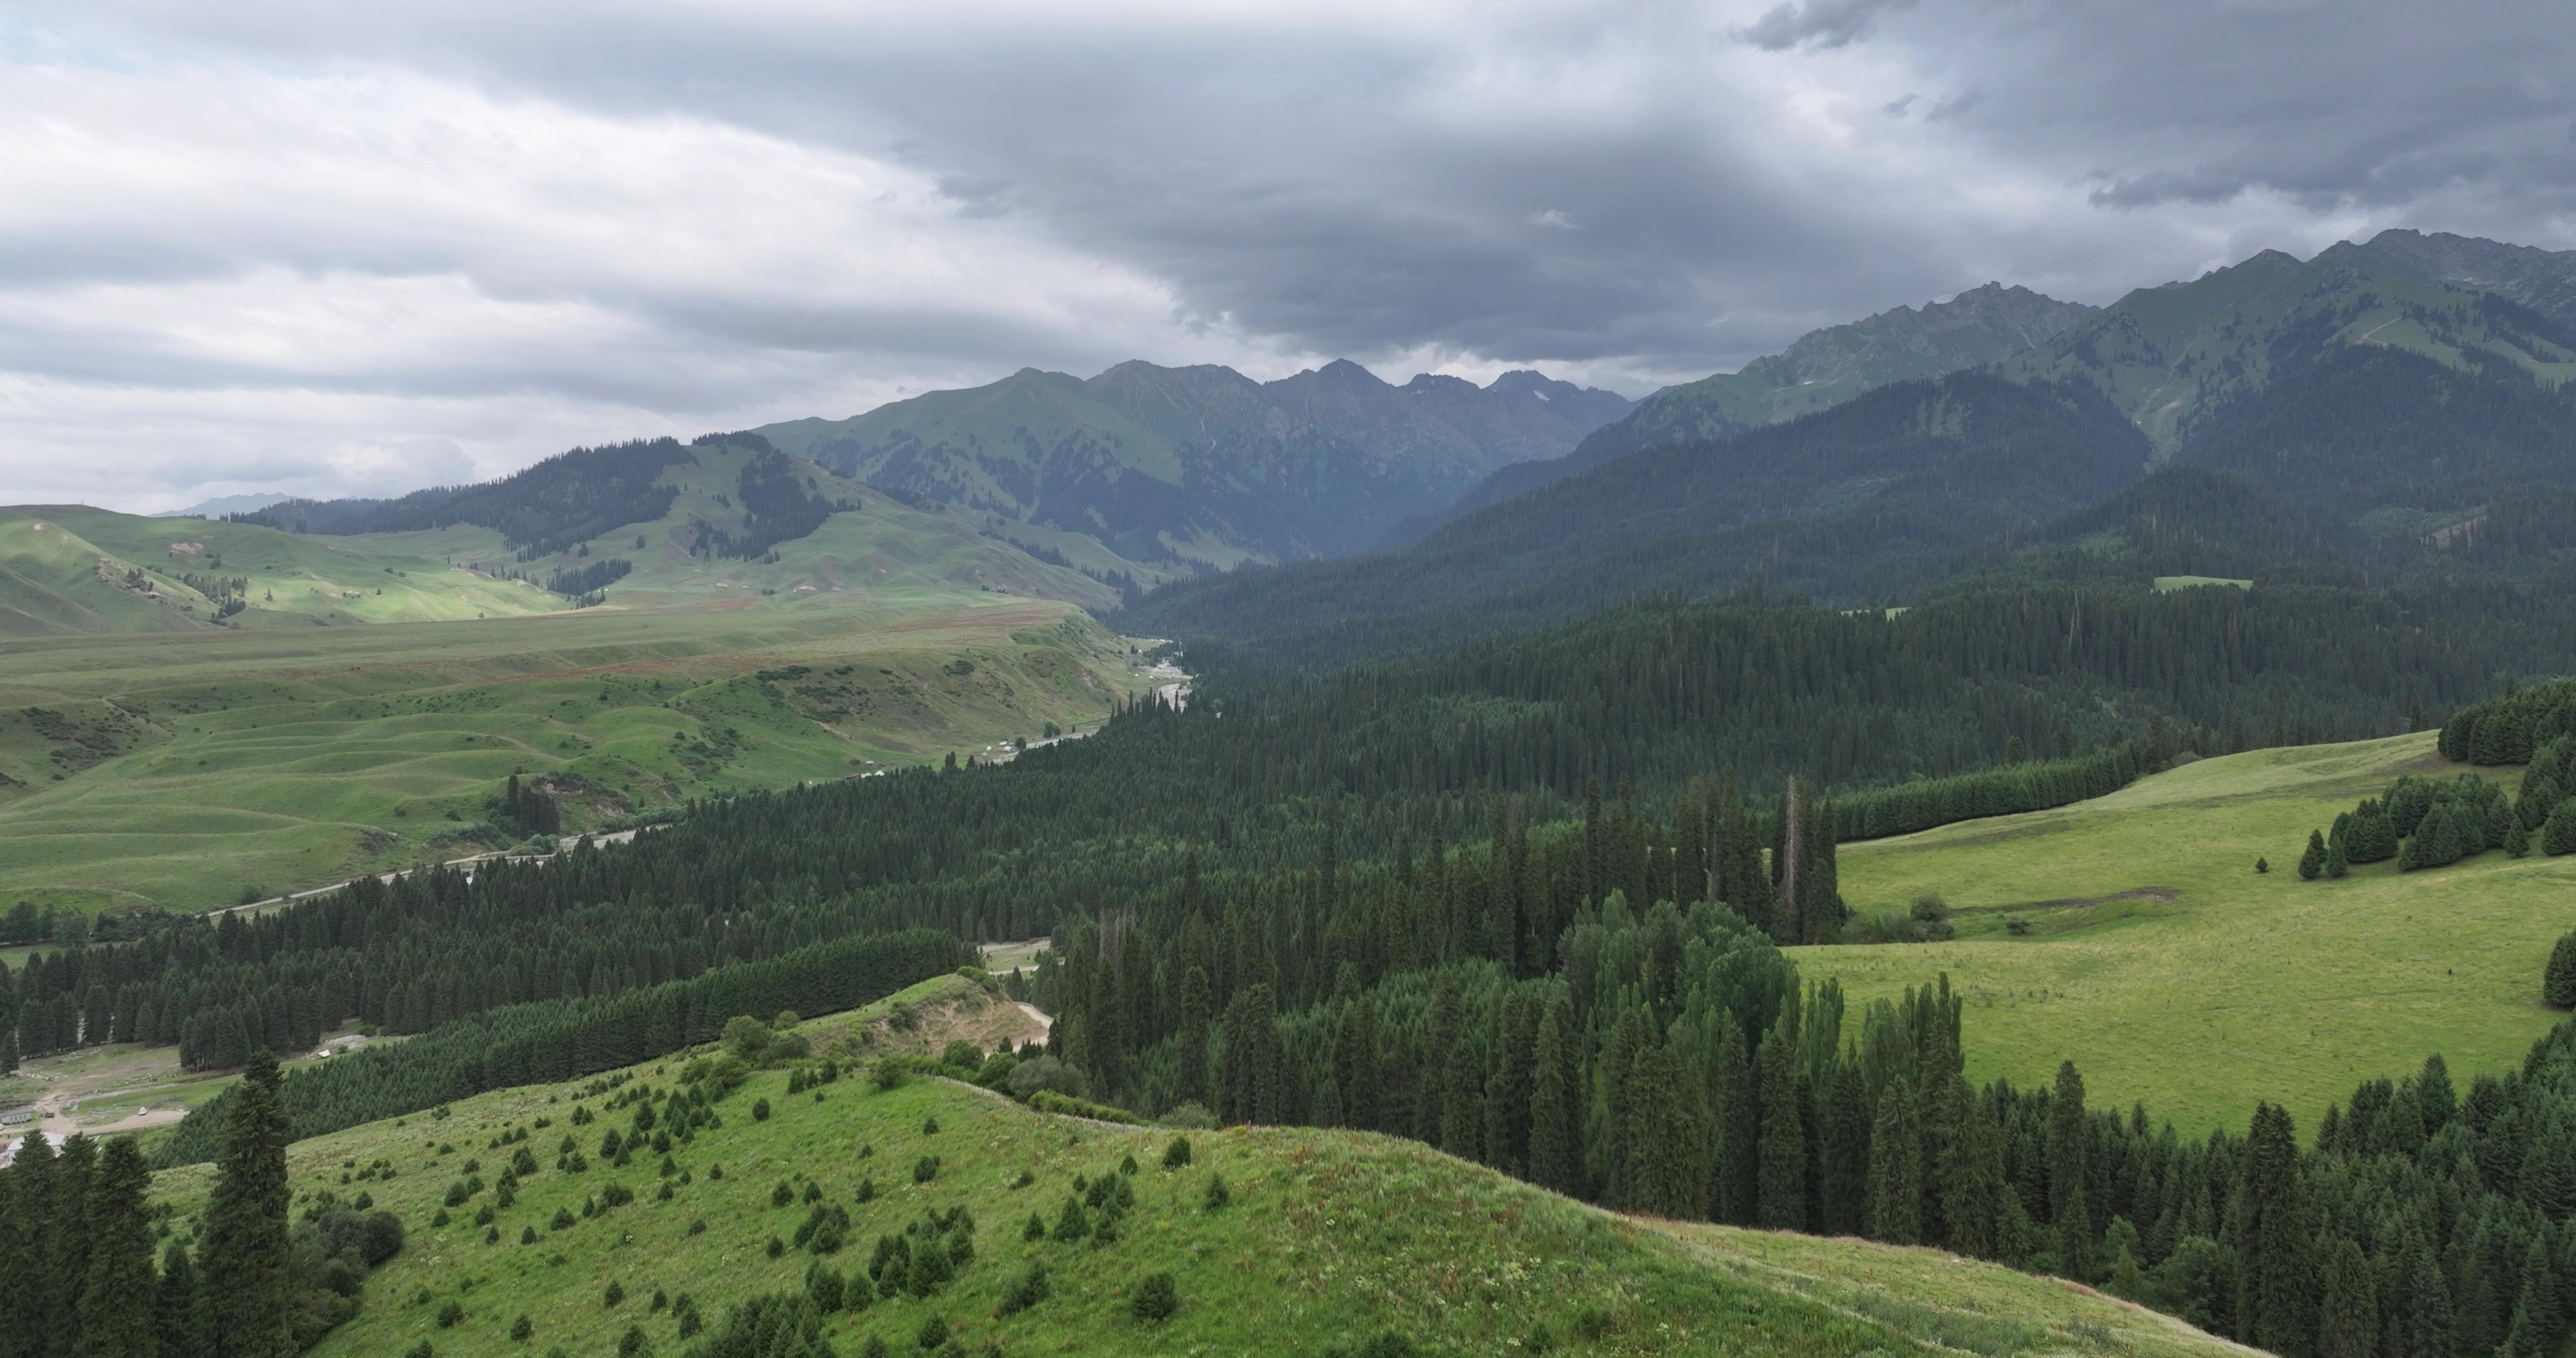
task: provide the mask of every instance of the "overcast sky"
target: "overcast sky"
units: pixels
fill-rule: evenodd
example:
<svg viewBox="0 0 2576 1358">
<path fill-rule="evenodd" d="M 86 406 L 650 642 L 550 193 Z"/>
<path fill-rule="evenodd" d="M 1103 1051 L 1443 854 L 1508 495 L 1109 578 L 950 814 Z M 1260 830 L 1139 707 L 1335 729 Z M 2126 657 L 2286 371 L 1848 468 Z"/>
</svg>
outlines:
<svg viewBox="0 0 2576 1358">
<path fill-rule="evenodd" d="M 1771 353 L 1809 329 L 1998 279 L 2093 303 L 2277 246 L 2299 254 L 2396 224 L 2576 249 L 2576 9 L 2562 0 L 1810 0 L 1698 3 L 937 3 L 879 7 L 785 1 L 0 0 L 0 502 L 72 500 L 151 510 L 241 490 L 377 494 L 497 474 L 576 444 L 855 412 L 923 389 L 978 384 L 1030 365 L 1090 374 L 1121 359 L 1228 363 L 1264 379 L 1349 355 L 1394 381 L 1427 369 L 1482 379 L 1522 365 L 1636 394 Z"/>
</svg>

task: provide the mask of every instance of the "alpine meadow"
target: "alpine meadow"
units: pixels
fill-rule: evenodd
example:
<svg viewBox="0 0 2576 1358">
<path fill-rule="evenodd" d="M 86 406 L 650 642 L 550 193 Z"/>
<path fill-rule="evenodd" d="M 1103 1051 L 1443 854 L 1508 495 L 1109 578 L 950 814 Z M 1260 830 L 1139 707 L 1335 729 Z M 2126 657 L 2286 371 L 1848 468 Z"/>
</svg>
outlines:
<svg viewBox="0 0 2576 1358">
<path fill-rule="evenodd" d="M 1829 0 L 1347 11 L 1141 7 L 299 7 L 254 0 L 222 17 L 33 4 L 0 42 L 11 196 L 0 295 L 0 1358 L 1032 1358 L 1036 1357 L 2576 1358 L 2576 274 L 2566 16 L 2517 0 L 2433 24 L 2387 0 L 2002 10 Z"/>
</svg>

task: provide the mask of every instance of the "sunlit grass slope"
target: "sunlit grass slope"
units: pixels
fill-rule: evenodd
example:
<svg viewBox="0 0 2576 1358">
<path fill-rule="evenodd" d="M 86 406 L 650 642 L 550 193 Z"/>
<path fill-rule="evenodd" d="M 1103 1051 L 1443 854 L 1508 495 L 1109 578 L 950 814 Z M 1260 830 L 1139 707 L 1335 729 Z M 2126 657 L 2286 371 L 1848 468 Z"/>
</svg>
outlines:
<svg viewBox="0 0 2576 1358">
<path fill-rule="evenodd" d="M 397 1212 L 411 1229 L 407 1247 L 369 1280 L 363 1312 L 324 1342 L 322 1355 L 399 1354 L 425 1338 L 439 1355 L 610 1352 L 631 1325 L 660 1353 L 682 1351 L 678 1321 L 653 1298 L 690 1296 L 713 1325 L 736 1300 L 804 1287 L 812 1253 L 767 1244 L 794 1238 L 809 1187 L 850 1215 L 849 1243 L 822 1263 L 863 1278 L 876 1240 L 929 1213 L 964 1207 L 974 1219 L 973 1259 L 934 1296 L 885 1298 L 834 1315 L 826 1334 L 840 1354 L 857 1354 L 870 1334 L 905 1353 L 934 1314 L 967 1352 L 1310 1355 L 1396 1331 L 1434 1355 L 1533 1352 L 1543 1338 L 1569 1353 L 1782 1355 L 2107 1354 L 2160 1358 L 2244 1352 L 2091 1293 L 1936 1253 L 1616 1218 L 1413 1144 L 1373 1135 L 1271 1128 L 1192 1133 L 1192 1164 L 1162 1168 L 1172 1132 L 1051 1117 L 962 1084 L 917 1078 L 884 1092 L 854 1075 L 791 1098 L 785 1072 L 765 1071 L 716 1105 L 723 1123 L 674 1148 L 668 1201 L 657 1153 L 618 1168 L 597 1158 L 603 1131 L 631 1126 L 629 1109 L 573 1129 L 572 1110 L 604 1106 L 574 1086 L 505 1090 L 455 1104 L 446 1117 L 411 1116 L 297 1144 L 288 1152 L 298 1211 L 324 1191 Z M 1118 1176 L 1131 1158 L 1133 1203 L 1113 1242 L 1023 1238 L 1032 1213 L 1053 1228 L 1079 1181 Z M 541 1166 L 487 1228 L 473 1223 L 494 1192 L 477 1192 L 432 1227 L 450 1185 L 473 1172 L 489 1184 L 510 1154 L 492 1140 L 520 1127 Z M 1140 1277 L 1172 1273 L 1181 1304 L 1160 1324 L 1136 1319 L 1127 1302 Z M 204 1201 L 208 1167 L 162 1173 L 156 1191 L 186 1218 Z M 1026 1311 L 1000 1315 L 1003 1294 L 1033 1260 L 1046 1268 L 1051 1295 Z M 659 1091 L 675 1084 L 685 1057 L 630 1072 Z M 568 1132 L 590 1161 L 584 1173 L 554 1168 Z M 635 1202 L 585 1217 L 613 1183 L 634 1192 Z M 1212 1179 L 1228 1185 L 1229 1205 L 1206 1209 Z M 522 1314 L 534 1330 L 524 1345 L 508 1335 Z M 436 1319 L 450 1301 L 464 1312 L 449 1328 Z M 382 1161 L 395 1177 L 354 1178 Z M 846 1019 L 807 1025 L 824 1037 Z"/>
<path fill-rule="evenodd" d="M 488 578 L 451 567 L 436 555 L 373 552 L 344 540 L 301 536 L 258 526 L 181 518 L 147 518 L 80 506 L 0 508 L 0 635 L 193 630 L 216 625 L 217 604 L 200 585 L 215 579 L 246 579 L 246 609 L 224 620 L 226 627 L 247 628 L 506 617 L 565 609 L 569 601 L 526 583 Z"/>
<path fill-rule="evenodd" d="M 1956 824 L 1913 836 L 1842 846 L 1841 890 L 1857 910 L 1902 909 L 1918 892 L 1937 891 L 1959 915 L 1957 942 L 1800 950 L 1809 977 L 1837 976 L 1864 1000 L 1945 971 L 1966 994 L 1964 1033 L 1971 1075 L 2045 1084 L 2063 1058 L 2077 1062 L 2094 1102 L 2122 1107 L 2138 1099 L 2188 1133 L 2244 1124 L 2258 1099 L 2287 1103 L 2304 1135 L 2363 1079 L 2413 1072 L 2428 1053 L 2441 1052 L 2457 1078 L 2513 1066 L 2557 1017 L 2538 1004 L 2540 974 L 2551 943 L 2576 925 L 2576 858 L 2511 860 L 2497 850 L 2443 869 L 2401 875 L 2392 862 L 2358 867 L 2346 881 L 2301 882 L 2293 868 L 2310 832 L 2407 772 L 2455 775 L 2428 733 L 2360 743 L 2265 750 L 2195 762 L 2105 797 L 2058 810 Z M 2518 770 L 2476 770 L 2512 783 Z"/>
</svg>

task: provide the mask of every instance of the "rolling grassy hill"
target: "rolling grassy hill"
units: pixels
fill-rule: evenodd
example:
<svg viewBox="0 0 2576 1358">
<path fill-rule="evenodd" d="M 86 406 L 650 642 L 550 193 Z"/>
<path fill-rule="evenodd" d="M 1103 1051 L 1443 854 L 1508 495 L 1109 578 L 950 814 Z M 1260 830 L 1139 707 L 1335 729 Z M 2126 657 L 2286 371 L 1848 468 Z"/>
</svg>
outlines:
<svg viewBox="0 0 2576 1358">
<path fill-rule="evenodd" d="M 598 1157 L 605 1128 L 628 1129 L 632 1112 L 608 1100 L 680 1085 L 685 1055 L 575 1087 L 511 1089 L 290 1146 L 296 1209 L 365 1193 L 408 1225 L 408 1245 L 369 1280 L 364 1308 L 316 1351 L 324 1355 L 399 1353 L 426 1339 L 438 1355 L 612 1351 L 632 1326 L 660 1353 L 683 1348 L 677 1303 L 685 1294 L 714 1329 L 730 1305 L 756 1295 L 804 1290 L 810 1266 L 864 1278 L 878 1236 L 962 1207 L 971 1215 L 972 1258 L 932 1295 L 880 1297 L 835 1311 L 823 1333 L 840 1354 L 860 1354 L 869 1335 L 904 1353 L 934 1315 L 967 1353 L 1319 1354 L 1394 1332 L 1429 1354 L 1555 1351 L 1610 1354 L 2103 1354 L 2164 1358 L 2249 1352 L 2092 1292 L 1940 1253 L 1615 1217 L 1408 1142 L 1367 1134 L 1260 1128 L 1190 1133 L 1191 1163 L 1162 1167 L 1173 1132 L 1049 1116 L 965 1084 L 915 1077 L 883 1092 L 855 1074 L 791 1097 L 785 1071 L 764 1071 L 714 1105 L 722 1124 L 671 1148 L 672 1175 L 649 1150 L 622 1167 Z M 1052 1230 L 1084 1182 L 1124 1180 L 1133 1198 L 1114 1240 L 1023 1238 L 1033 1213 Z M 452 1184 L 473 1175 L 489 1183 L 517 1148 L 494 1143 L 521 1132 L 540 1167 L 485 1227 L 474 1223 L 496 1193 L 479 1190 L 432 1226 Z M 205 1200 L 209 1165 L 161 1173 L 155 1194 L 185 1222 Z M 827 1257 L 784 1245 L 812 1213 L 846 1211 L 846 1244 Z M 1140 1278 L 1171 1273 L 1180 1306 L 1163 1322 L 1136 1319 L 1127 1303 Z M 1001 1315 L 1004 1293 L 1034 1262 L 1046 1269 L 1048 1296 L 1027 1309 Z M 834 1052 L 871 1011 L 805 1023 L 818 1054 Z M 878 1014 L 956 983 L 947 977 L 870 1007 Z M 582 1172 L 554 1167 L 567 1134 L 590 1162 Z M 634 1193 L 633 1202 L 596 1212 L 612 1183 Z M 1222 1179 L 1230 1202 L 1208 1211 L 1209 1183 Z M 533 1332 L 524 1344 L 508 1336 L 522 1314 Z M 600 1119 L 574 1128 L 576 1107 Z"/>
<path fill-rule="evenodd" d="M 514 772 L 544 779 L 565 805 L 568 828 L 706 793 L 840 777 L 971 752 L 1001 739 L 1102 720 L 1114 696 L 1145 688 L 1124 645 L 1067 603 L 923 588 L 769 600 L 741 608 L 585 609 L 516 619 L 237 632 L 226 629 L 23 641 L 0 656 L 1 899 L 91 909 L 144 905 L 199 909 L 401 865 L 498 847 L 478 826 L 501 782 Z"/>
<path fill-rule="evenodd" d="M 247 524 L 134 516 L 82 506 L 0 508 L 0 636 L 195 630 L 216 625 L 220 602 L 211 592 L 237 591 L 246 607 L 222 621 L 235 628 L 508 617 L 562 609 L 569 601 L 526 583 L 488 578 L 452 568 L 437 556 L 411 552 L 384 553 Z"/>
<path fill-rule="evenodd" d="M 0 899 L 93 910 L 147 905 L 192 909 L 500 847 L 485 803 L 512 773 L 543 779 L 565 804 L 568 829 L 710 793 L 851 776 L 1100 721 L 1115 696 L 1142 689 L 1125 646 L 1079 611 L 1116 602 L 1121 572 L 1157 578 L 1085 536 L 907 505 L 744 439 L 578 453 L 651 475 L 616 497 L 552 468 L 522 474 L 527 486 L 430 492 L 398 502 L 289 503 L 272 514 L 284 525 L 404 525 L 367 533 L 293 532 L 265 524 L 131 516 L 81 507 L 0 510 L 0 634 L 18 634 L 0 668 Z M 787 538 L 755 516 L 756 463 L 790 479 L 811 511 Z M 614 560 L 627 564 L 590 608 L 537 582 Z M 653 509 L 635 523 L 579 517 L 604 503 Z M 525 560 L 505 532 L 537 535 Z"/>
<path fill-rule="evenodd" d="M 2539 1005 L 2539 977 L 2553 940 L 2576 925 L 2576 858 L 2485 854 L 2444 869 L 2400 874 L 2392 862 L 2357 867 L 2346 881 L 2302 882 L 2292 869 L 2309 832 L 2408 771 L 2452 775 L 2429 732 L 2368 742 L 2261 750 L 2191 763 L 2108 796 L 2057 810 L 1959 823 L 1920 834 L 1842 846 L 1841 889 L 1856 910 L 1902 909 L 1918 892 L 1939 892 L 1957 914 L 1956 942 L 1799 949 L 1800 968 L 1811 977 L 1836 976 L 1861 999 L 1893 993 L 1939 970 L 1966 994 L 1963 1033 L 1970 1077 L 2041 1086 L 2069 1058 L 2108 1102 L 2139 1100 L 2189 1134 L 2243 1125 L 2258 1098 L 2286 1104 L 2309 1135 L 2326 1107 L 2366 1079 L 2409 1072 L 2438 1051 L 2460 1077 L 2513 1067 L 2558 1016 Z"/>
</svg>

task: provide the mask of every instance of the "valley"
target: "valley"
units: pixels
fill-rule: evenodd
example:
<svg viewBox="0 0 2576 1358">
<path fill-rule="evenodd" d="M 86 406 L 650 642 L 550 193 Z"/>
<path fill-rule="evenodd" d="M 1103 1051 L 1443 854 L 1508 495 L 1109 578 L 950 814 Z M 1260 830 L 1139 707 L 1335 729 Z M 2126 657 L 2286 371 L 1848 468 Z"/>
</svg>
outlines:
<svg viewBox="0 0 2576 1358">
<path fill-rule="evenodd" d="M 860 415 L 571 449 L 498 479 L 379 498 L 287 499 L 215 522 L 49 505 L 0 510 L 0 1099 L 46 1127 L 0 1180 L 0 1277 L 97 1195 L 101 1254 L 156 1278 L 173 1334 L 245 1296 L 277 1352 L 823 1358 L 1118 1350 L 1398 1358 L 1493 1352 L 2548 1358 L 2576 1328 L 2576 1137 L 2576 529 L 2576 256 L 2394 231 L 2299 259 L 2275 251 L 2092 307 L 1997 284 L 1815 331 L 1780 353 L 1636 400 L 1526 372 L 1390 384 L 1345 359 L 1276 380 L 1140 362 L 908 395 Z M 40 1310 L 88 1286 L 37 1271 Z M 244 1256 L 270 1272 L 187 1293 Z"/>
</svg>

